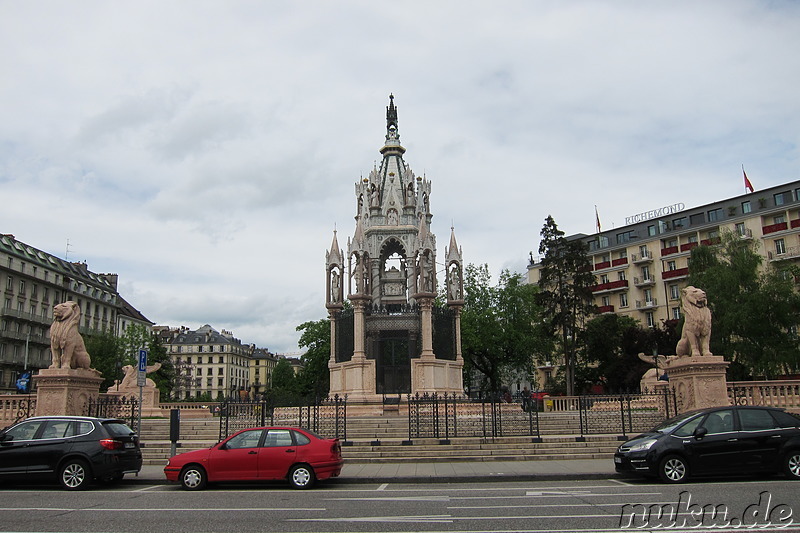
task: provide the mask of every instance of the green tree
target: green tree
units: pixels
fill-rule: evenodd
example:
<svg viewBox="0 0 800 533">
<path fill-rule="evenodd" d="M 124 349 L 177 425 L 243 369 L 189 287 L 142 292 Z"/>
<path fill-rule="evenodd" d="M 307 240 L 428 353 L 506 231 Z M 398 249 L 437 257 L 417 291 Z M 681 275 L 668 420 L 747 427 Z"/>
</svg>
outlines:
<svg viewBox="0 0 800 533">
<path fill-rule="evenodd" d="M 579 350 L 578 340 L 586 318 L 594 312 L 592 289 L 596 283 L 592 271 L 592 267 L 584 242 L 579 239 L 568 240 L 558 228 L 552 216 L 548 216 L 542 229 L 539 252 L 542 256 L 539 284 L 540 290 L 538 300 L 544 311 L 548 332 L 559 337 L 559 343 L 564 362 L 564 371 L 567 395 L 575 395 L 575 381 Z"/>
<path fill-rule="evenodd" d="M 100 386 L 101 390 L 108 390 L 114 383 L 115 379 L 122 379 L 120 360 L 121 349 L 120 346 L 120 339 L 110 331 L 104 331 L 85 336 L 84 341 L 91 360 L 91 367 L 101 372 L 103 380 Z"/>
<path fill-rule="evenodd" d="M 719 245 L 695 247 L 689 259 L 689 284 L 704 290 L 707 295 L 712 315 L 712 330 L 711 347 L 712 353 L 722 355 L 733 361 L 730 373 L 733 379 L 753 377 L 769 378 L 779 374 L 797 372 L 800 368 L 800 354 L 797 341 L 796 329 L 800 316 L 800 299 L 794 281 L 798 275 L 797 267 L 781 263 L 762 266 L 763 258 L 758 252 L 759 242 L 754 239 L 743 239 L 733 232 L 727 231 L 722 234 Z"/>
<path fill-rule="evenodd" d="M 492 287 L 488 265 L 477 266 L 470 264 L 465 268 L 465 305 L 461 315 L 462 352 L 465 363 L 465 376 L 469 377 L 476 372 L 483 376 L 484 390 L 499 392 L 505 374 L 510 371 L 522 370 L 531 375 L 535 355 L 543 351 L 543 345 L 546 341 L 537 325 L 541 323 L 540 312 L 535 300 L 536 287 L 522 283 L 522 276 L 505 270 L 501 274 L 497 285 Z"/>
<path fill-rule="evenodd" d="M 322 320 L 305 322 L 295 329 L 302 332 L 298 344 L 302 348 L 307 348 L 301 359 L 303 363 L 303 369 L 297 377 L 297 387 L 300 394 L 312 398 L 325 398 L 329 392 L 329 383 L 330 379 L 328 365 L 331 350 L 330 339 L 330 322 L 327 318 Z"/>
<path fill-rule="evenodd" d="M 652 355 L 655 351 L 659 354 L 667 354 L 674 349 L 678 339 L 673 328 L 666 325 L 662 328 L 642 328 L 634 318 L 613 314 L 605 314 L 594 317 L 587 322 L 583 334 L 585 360 L 583 365 L 579 365 L 579 385 L 587 386 L 591 384 L 602 383 L 609 392 L 632 391 L 638 389 L 641 378 L 652 365 L 640 359 L 638 354 Z"/>
<path fill-rule="evenodd" d="M 294 369 L 290 362 L 284 358 L 280 358 L 272 373 L 272 380 L 270 393 L 276 405 L 290 405 L 296 402 L 297 396 L 297 386 L 298 384 Z"/>
</svg>

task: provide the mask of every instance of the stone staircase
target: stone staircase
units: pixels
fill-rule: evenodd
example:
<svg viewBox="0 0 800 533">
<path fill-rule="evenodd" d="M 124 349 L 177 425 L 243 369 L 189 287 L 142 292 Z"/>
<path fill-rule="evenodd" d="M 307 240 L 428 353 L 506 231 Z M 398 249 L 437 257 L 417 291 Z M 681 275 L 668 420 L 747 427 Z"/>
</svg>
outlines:
<svg viewBox="0 0 800 533">
<path fill-rule="evenodd" d="M 538 460 L 571 459 L 610 459 L 620 443 L 617 435 L 591 435 L 579 440 L 580 431 L 577 416 L 569 413 L 546 413 L 539 417 L 541 440 L 529 436 L 495 437 L 451 437 L 448 443 L 432 438 L 415 438 L 408 444 L 408 422 L 404 416 L 347 417 L 347 442 L 343 444 L 342 453 L 347 463 L 378 463 L 382 462 L 401 463 Z M 171 453 L 168 419 L 142 419 L 141 439 L 145 464 L 156 465 L 165 464 Z M 218 441 L 219 418 L 202 418 L 181 419 L 178 453 L 209 447 Z"/>
</svg>

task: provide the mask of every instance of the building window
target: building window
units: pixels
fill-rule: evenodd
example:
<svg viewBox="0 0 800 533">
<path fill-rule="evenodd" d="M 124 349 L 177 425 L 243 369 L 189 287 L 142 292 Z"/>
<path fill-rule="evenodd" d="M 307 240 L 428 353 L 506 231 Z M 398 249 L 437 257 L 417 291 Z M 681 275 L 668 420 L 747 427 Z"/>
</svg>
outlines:
<svg viewBox="0 0 800 533">
<path fill-rule="evenodd" d="M 783 205 L 792 202 L 792 196 L 791 191 L 787 191 L 783 192 L 774 194 L 774 202 L 776 206 Z"/>
<path fill-rule="evenodd" d="M 679 320 L 681 317 L 680 307 L 673 307 L 672 310 L 672 319 L 675 320 Z"/>
<path fill-rule="evenodd" d="M 649 225 L 647 228 L 647 230 L 648 236 L 652 237 L 657 235 L 656 228 L 656 226 L 654 225 Z"/>
<path fill-rule="evenodd" d="M 650 289 L 646 289 L 644 292 L 645 300 L 648 303 L 646 304 L 650 304 L 653 300 L 652 295 L 652 290 Z"/>
<path fill-rule="evenodd" d="M 616 238 L 617 244 L 621 244 L 629 242 L 633 237 L 633 231 L 625 231 L 627 232 L 617 233 Z"/>
<path fill-rule="evenodd" d="M 708 213 L 708 220 L 709 222 L 720 221 L 723 219 L 723 212 L 722 208 L 716 208 L 718 209 L 709 210 Z"/>
<path fill-rule="evenodd" d="M 740 236 L 746 236 L 746 228 L 744 223 L 743 222 L 741 223 L 737 223 L 735 227 L 736 233 Z"/>
<path fill-rule="evenodd" d="M 224 385 L 224 378 L 218 378 L 218 385 L 219 387 L 223 387 Z"/>
<path fill-rule="evenodd" d="M 641 269 L 642 278 L 643 280 L 647 280 L 651 279 L 650 276 L 649 266 L 642 266 Z"/>
<path fill-rule="evenodd" d="M 618 272 L 618 279 L 619 281 L 623 281 L 627 278 L 626 277 L 625 271 L 622 271 Z"/>
<path fill-rule="evenodd" d="M 600 276 L 600 283 L 603 284 L 609 283 L 609 279 L 607 274 L 604 274 Z"/>
<path fill-rule="evenodd" d="M 622 293 L 619 298 L 620 304 L 619 304 L 621 308 L 627 308 L 628 306 L 628 300 L 627 293 Z"/>
<path fill-rule="evenodd" d="M 775 240 L 775 244 L 776 254 L 778 255 L 782 255 L 786 253 L 786 251 L 784 239 L 777 239 Z"/>
<path fill-rule="evenodd" d="M 674 261 L 669 261 L 667 264 L 667 270 L 669 271 L 673 271 L 677 269 L 676 262 Z"/>
<path fill-rule="evenodd" d="M 678 229 L 683 227 L 686 225 L 687 219 L 686 217 L 682 217 L 674 219 L 673 218 L 672 225 L 673 225 L 673 229 Z"/>
<path fill-rule="evenodd" d="M 750 201 L 745 201 L 741 203 L 742 209 L 742 213 L 744 214 L 751 213 L 752 209 Z"/>
<path fill-rule="evenodd" d="M 696 243 L 698 242 L 698 238 L 697 235 L 690 235 L 687 240 L 688 240 L 688 243 Z"/>
<path fill-rule="evenodd" d="M 645 316 L 646 316 L 646 320 L 647 326 L 651 328 L 655 326 L 654 314 L 651 312 L 647 312 Z"/>
<path fill-rule="evenodd" d="M 674 300 L 678 300 L 680 298 L 680 294 L 679 289 L 677 284 L 674 284 L 669 286 L 670 296 L 670 298 Z"/>
<path fill-rule="evenodd" d="M 698 214 L 691 215 L 690 218 L 690 224 L 692 225 L 696 225 L 705 223 L 705 214 L 703 213 L 696 213 Z"/>
<path fill-rule="evenodd" d="M 601 299 L 601 303 L 603 307 L 606 307 L 610 305 L 610 300 L 608 296 L 603 296 Z"/>
<path fill-rule="evenodd" d="M 19 293 L 20 295 L 24 295 L 25 291 L 25 282 L 24 280 L 20 280 L 19 285 Z"/>
</svg>

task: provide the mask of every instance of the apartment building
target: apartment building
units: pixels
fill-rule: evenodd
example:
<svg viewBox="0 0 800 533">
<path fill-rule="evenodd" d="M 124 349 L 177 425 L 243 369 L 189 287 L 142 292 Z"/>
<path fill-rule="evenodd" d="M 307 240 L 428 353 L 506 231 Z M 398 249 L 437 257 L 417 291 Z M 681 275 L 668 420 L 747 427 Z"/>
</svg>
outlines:
<svg viewBox="0 0 800 533">
<path fill-rule="evenodd" d="M 94 274 L 85 263 L 69 262 L 20 241 L 10 234 L 0 234 L 0 286 L 4 292 L 0 308 L 0 392 L 14 392 L 17 376 L 25 370 L 33 371 L 48 367 L 51 362 L 49 334 L 55 304 L 70 300 L 76 301 L 82 310 L 81 335 L 104 331 L 118 331 L 120 319 L 146 324 L 150 323 L 145 317 L 126 302 L 124 307 L 117 291 L 117 274 Z"/>
<path fill-rule="evenodd" d="M 702 244 L 718 244 L 723 230 L 729 230 L 743 239 L 756 239 L 759 243 L 758 249 L 767 264 L 788 260 L 800 261 L 800 180 L 726 199 L 690 209 L 681 203 L 657 207 L 627 216 L 625 226 L 588 235 L 580 233 L 567 238 L 583 240 L 587 245 L 597 283 L 593 290 L 594 302 L 601 313 L 615 313 L 632 317 L 647 327 L 655 327 L 668 320 L 678 320 L 681 316 L 680 293 L 689 275 L 688 260 L 693 248 Z M 541 262 L 532 260 L 528 267 L 528 283 L 538 283 Z"/>
<path fill-rule="evenodd" d="M 273 354 L 267 350 L 258 348 L 254 351 L 249 362 L 250 392 L 252 398 L 257 399 L 271 387 L 272 373 L 279 360 L 279 356 Z"/>
<path fill-rule="evenodd" d="M 173 390 L 174 398 L 186 400 L 198 398 L 207 393 L 211 399 L 239 397 L 241 390 L 250 391 L 250 363 L 255 349 L 253 345 L 244 344 L 229 331 L 223 330 L 219 332 L 207 324 L 195 330 L 190 330 L 184 327 L 176 329 L 156 327 L 158 334 L 165 346 L 176 369 L 176 380 Z"/>
</svg>

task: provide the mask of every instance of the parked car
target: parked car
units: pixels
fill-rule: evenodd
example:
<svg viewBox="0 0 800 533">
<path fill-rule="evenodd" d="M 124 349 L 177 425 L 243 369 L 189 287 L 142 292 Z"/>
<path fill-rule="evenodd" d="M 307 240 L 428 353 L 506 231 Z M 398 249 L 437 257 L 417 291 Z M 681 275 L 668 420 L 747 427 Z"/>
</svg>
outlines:
<svg viewBox="0 0 800 533">
<path fill-rule="evenodd" d="M 300 489 L 310 488 L 316 481 L 336 477 L 340 474 L 343 462 L 339 440 L 322 438 L 310 430 L 288 427 L 261 427 L 242 430 L 207 449 L 178 454 L 170 459 L 164 470 L 168 481 L 179 482 L 185 490 L 200 490 L 212 482 L 272 480 L 288 480 L 292 487 Z"/>
<path fill-rule="evenodd" d="M 777 408 L 741 406 L 727 406 L 691 411 L 675 417 L 621 445 L 614 455 L 616 472 L 632 472 L 648 476 L 657 476 L 667 483 L 685 482 L 690 476 L 727 475 L 750 473 L 783 473 L 791 479 L 800 479 L 800 416 Z"/>
<path fill-rule="evenodd" d="M 29 418 L 0 432 L 0 480 L 20 479 L 31 480 L 40 479 L 58 481 L 63 488 L 71 490 L 84 489 L 94 480 L 111 482 L 121 480 L 126 473 L 136 473 L 141 469 L 142 456 L 137 435 L 123 420 L 74 416 L 42 416 Z"/>
</svg>

